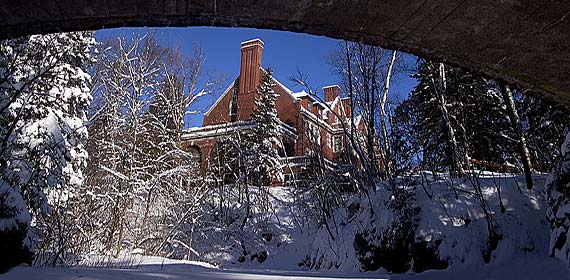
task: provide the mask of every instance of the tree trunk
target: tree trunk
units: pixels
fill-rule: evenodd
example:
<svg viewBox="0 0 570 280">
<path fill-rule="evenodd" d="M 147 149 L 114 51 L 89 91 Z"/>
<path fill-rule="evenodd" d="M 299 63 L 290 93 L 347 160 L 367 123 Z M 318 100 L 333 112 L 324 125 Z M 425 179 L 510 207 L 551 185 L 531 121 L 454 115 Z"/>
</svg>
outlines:
<svg viewBox="0 0 570 280">
<path fill-rule="evenodd" d="M 355 126 L 354 119 L 354 101 L 353 92 L 352 75 L 352 71 L 350 53 L 349 46 L 347 41 L 345 41 L 346 60 L 347 64 L 348 76 L 349 89 L 350 107 L 351 105 L 350 112 L 350 122 L 351 126 L 350 135 L 352 138 L 354 134 L 354 124 Z"/>
<path fill-rule="evenodd" d="M 517 147 L 520 159 L 521 159 L 525 176 L 527 187 L 530 191 L 533 187 L 532 172 L 532 166 L 531 162 L 530 155 L 526 141 L 521 128 L 519 116 L 514 103 L 513 96 L 511 90 L 508 85 L 501 84 L 501 93 L 503 97 L 505 103 L 512 127 L 518 140 Z"/>
<path fill-rule="evenodd" d="M 386 110 L 385 108 L 389 91 L 391 76 L 397 53 L 397 51 L 393 51 L 392 54 L 391 59 L 389 64 L 384 88 L 380 103 L 381 125 L 384 146 L 383 151 L 384 158 L 382 159 L 385 165 L 384 168 L 390 178 L 392 174 L 391 166 L 392 168 L 392 161 L 390 153 L 390 148 L 388 139 L 388 135 L 386 121 Z"/>
<path fill-rule="evenodd" d="M 455 131 L 451 123 L 448 110 L 447 109 L 447 104 L 445 99 L 446 85 L 445 67 L 443 63 L 439 63 L 439 80 L 437 84 L 432 79 L 437 96 L 438 96 L 439 108 L 442 115 L 443 123 L 447 131 L 449 149 L 449 153 L 451 161 L 451 177 L 457 177 L 463 173 L 463 168 L 460 160 L 458 147 L 457 140 L 455 136 Z"/>
</svg>

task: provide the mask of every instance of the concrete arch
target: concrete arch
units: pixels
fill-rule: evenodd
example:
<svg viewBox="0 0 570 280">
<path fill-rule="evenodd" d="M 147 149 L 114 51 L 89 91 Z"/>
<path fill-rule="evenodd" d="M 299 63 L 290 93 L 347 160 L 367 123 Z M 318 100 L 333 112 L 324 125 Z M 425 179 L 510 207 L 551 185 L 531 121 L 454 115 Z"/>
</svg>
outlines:
<svg viewBox="0 0 570 280">
<path fill-rule="evenodd" d="M 562 0 L 484 0 L 476 1 L 454 0 L 353 0 L 241 0 L 118 0 L 114 1 L 90 0 L 0 0 L 0 38 L 9 38 L 29 34 L 79 30 L 88 30 L 124 26 L 233 26 L 263 28 L 299 32 L 360 41 L 407 52 L 482 72 L 492 77 L 550 93 L 559 100 L 566 103 L 570 101 L 570 2 Z"/>
</svg>

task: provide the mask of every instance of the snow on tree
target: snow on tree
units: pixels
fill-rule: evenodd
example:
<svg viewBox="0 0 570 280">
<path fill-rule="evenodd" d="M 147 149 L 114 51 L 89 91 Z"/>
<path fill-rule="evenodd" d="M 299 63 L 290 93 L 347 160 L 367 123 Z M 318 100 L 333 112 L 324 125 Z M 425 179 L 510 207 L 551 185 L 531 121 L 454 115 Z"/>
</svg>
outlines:
<svg viewBox="0 0 570 280">
<path fill-rule="evenodd" d="M 354 42 L 345 42 L 332 52 L 327 60 L 337 74 L 341 82 L 348 91 L 352 107 L 350 119 L 351 134 L 355 134 L 354 119 L 354 114 L 358 113 L 365 127 L 365 132 L 358 136 L 363 144 L 370 167 L 375 172 L 382 170 L 387 177 L 391 177 L 392 164 L 390 157 L 390 139 L 388 139 L 388 115 L 390 111 L 388 103 L 390 84 L 392 76 L 397 77 L 400 73 L 396 57 L 398 52 L 377 47 Z"/>
<path fill-rule="evenodd" d="M 271 186 L 274 180 L 282 181 L 282 170 L 278 152 L 282 148 L 281 123 L 277 116 L 277 111 L 275 105 L 278 95 L 273 89 L 275 85 L 272 75 L 272 69 L 268 68 L 263 74 L 258 91 L 259 98 L 255 102 L 256 106 L 252 114 L 252 118 L 255 122 L 255 128 L 245 133 L 246 150 L 245 165 L 253 167 L 254 180 L 253 183 L 258 186 Z"/>
<path fill-rule="evenodd" d="M 562 145 L 561 150 L 561 156 L 559 161 L 554 167 L 546 183 L 546 193 L 549 208 L 547 212 L 551 225 L 552 231 L 550 237 L 550 255 L 562 261 L 570 268 L 570 178 L 570 132 L 568 132 L 565 141 Z"/>
<path fill-rule="evenodd" d="M 193 256 L 192 233 L 201 212 L 201 201 L 205 194 L 204 183 L 196 178 L 199 171 L 199 153 L 182 145 L 180 138 L 185 116 L 200 97 L 208 93 L 213 84 L 208 82 L 199 91 L 204 56 L 200 48 L 196 48 L 194 55 L 183 55 L 180 50 L 164 46 L 158 42 L 155 32 L 106 40 L 102 45 L 95 71 L 94 103 L 91 109 L 93 121 L 89 127 L 91 136 L 88 147 L 91 156 L 86 184 L 82 193 L 84 203 L 80 210 L 91 218 L 82 220 L 82 225 L 89 233 L 81 250 L 118 256 L 127 250 L 183 258 Z"/>
<path fill-rule="evenodd" d="M 30 262 L 30 251 L 34 250 L 36 238 L 31 234 L 32 218 L 36 220 L 35 225 L 40 228 L 49 228 L 53 219 L 59 219 L 66 211 L 67 201 L 75 195 L 78 187 L 84 182 L 83 170 L 86 164 L 87 154 L 84 145 L 87 135 L 87 130 L 84 125 L 90 100 L 88 84 L 90 77 L 85 68 L 93 61 L 91 50 L 95 42 L 90 32 L 80 32 L 43 35 L 36 35 L 0 42 L 0 142 L 0 201 L 0 234 L 2 240 L 6 236 L 12 242 L 6 242 L 0 261 L 2 269 L 23 261 Z M 40 230 L 41 245 L 48 246 L 47 251 L 60 250 L 60 254 L 65 254 L 65 248 L 55 245 L 65 243 L 56 235 L 50 235 Z"/>
<path fill-rule="evenodd" d="M 514 132 L 505 108 L 503 99 L 495 83 L 463 70 L 432 62 L 424 61 L 418 66 L 418 73 L 413 76 L 419 81 L 408 99 L 403 102 L 396 111 L 400 114 L 394 117 L 397 128 L 400 120 L 406 122 L 413 121 L 405 125 L 412 126 L 412 131 L 405 136 L 408 144 L 412 143 L 422 150 L 420 163 L 424 169 L 440 171 L 448 170 L 458 177 L 469 164 L 470 159 L 476 159 L 501 164 L 513 161 L 515 153 L 514 148 L 516 141 L 513 136 Z M 400 115 L 410 113 L 416 114 L 413 116 L 406 116 Z M 398 127 L 400 131 L 407 128 Z M 417 139 L 410 139 L 411 135 Z"/>
<path fill-rule="evenodd" d="M 282 146 L 281 123 L 277 116 L 277 111 L 275 105 L 278 95 L 273 89 L 275 83 L 272 77 L 272 69 L 266 69 L 262 76 L 251 120 L 232 123 L 235 128 L 227 137 L 219 138 L 212 151 L 212 155 L 208 165 L 207 178 L 209 195 L 204 206 L 204 212 L 214 214 L 204 218 L 204 223 L 207 227 L 201 229 L 200 250 L 208 254 L 215 254 L 226 253 L 232 256 L 231 260 L 241 262 L 252 260 L 263 262 L 267 257 L 267 243 L 273 238 L 273 242 L 279 239 L 274 238 L 275 224 L 270 222 L 274 214 L 269 193 L 272 185 L 277 182 L 283 182 L 282 168 L 278 153 Z"/>
<path fill-rule="evenodd" d="M 533 185 L 532 172 L 532 168 L 531 159 L 528 147 L 526 138 L 522 131 L 521 123 L 520 122 L 520 118 L 515 105 L 512 92 L 509 86 L 504 84 L 500 86 L 500 91 L 502 94 L 507 113 L 511 122 L 511 126 L 514 132 L 514 137 L 516 137 L 517 146 L 517 150 L 521 163 L 522 161 L 523 171 L 525 175 L 527 188 L 532 189 Z"/>
<path fill-rule="evenodd" d="M 523 131 L 527 138 L 528 146 L 531 156 L 532 168 L 540 172 L 549 172 L 560 157 L 560 148 L 565 138 L 565 129 L 569 129 L 570 119 L 570 108 L 553 100 L 549 100 L 546 96 L 540 96 L 535 93 L 527 91 L 524 95 L 519 91 L 515 91 L 515 101 L 523 126 Z"/>
</svg>

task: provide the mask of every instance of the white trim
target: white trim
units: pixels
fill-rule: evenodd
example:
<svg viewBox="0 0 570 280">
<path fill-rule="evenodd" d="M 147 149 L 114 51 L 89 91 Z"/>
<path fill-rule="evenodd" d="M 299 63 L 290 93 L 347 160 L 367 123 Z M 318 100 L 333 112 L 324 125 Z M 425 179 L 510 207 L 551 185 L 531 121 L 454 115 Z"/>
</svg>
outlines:
<svg viewBox="0 0 570 280">
<path fill-rule="evenodd" d="M 257 126 L 254 120 L 248 120 L 246 121 L 240 121 L 218 124 L 200 127 L 194 127 L 183 130 L 181 136 L 181 140 L 188 141 L 193 140 L 204 139 L 222 136 L 227 135 L 234 131 L 253 128 Z M 280 128 L 281 132 L 290 136 L 296 140 L 298 136 L 295 128 L 290 126 L 279 120 Z"/>
<path fill-rule="evenodd" d="M 258 41 L 261 43 L 261 44 L 263 48 L 264 43 L 261 39 L 257 38 L 255 38 L 253 39 L 241 42 L 240 44 L 242 45 L 255 42 Z"/>
<path fill-rule="evenodd" d="M 332 136 L 332 148 L 333 152 L 337 153 L 342 151 L 344 150 L 343 135 L 336 135 Z M 339 146 L 341 147 L 337 147 L 336 142 L 337 139 L 340 139 L 340 142 Z"/>
<path fill-rule="evenodd" d="M 324 129 L 328 130 L 331 134 L 344 133 L 343 129 L 341 128 L 334 128 L 324 121 L 325 120 L 320 119 L 311 112 L 304 108 L 301 108 L 300 112 L 306 116 L 308 116 L 316 125 L 321 127 Z"/>
<path fill-rule="evenodd" d="M 331 88 L 336 87 L 340 89 L 340 86 L 335 84 L 333 85 L 331 85 L 322 87 L 323 90 L 329 88 Z"/>
<path fill-rule="evenodd" d="M 224 92 L 216 101 L 209 109 L 204 115 L 208 115 L 211 112 L 213 108 L 217 106 L 217 105 L 229 91 L 234 85 L 236 80 L 234 78 L 234 80 L 228 87 Z"/>
</svg>

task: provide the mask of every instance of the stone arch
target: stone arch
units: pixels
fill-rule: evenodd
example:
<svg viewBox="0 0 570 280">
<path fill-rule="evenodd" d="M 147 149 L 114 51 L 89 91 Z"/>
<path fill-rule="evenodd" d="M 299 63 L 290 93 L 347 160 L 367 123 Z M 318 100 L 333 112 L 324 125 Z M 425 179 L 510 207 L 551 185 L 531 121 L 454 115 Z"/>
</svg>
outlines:
<svg viewBox="0 0 570 280">
<path fill-rule="evenodd" d="M 570 18 L 570 1 L 531 0 L 509 1 L 429 1 L 420 0 L 396 1 L 361 0 L 357 1 L 327 0 L 238 1 L 232 0 L 167 0 L 163 1 L 149 0 L 92 1 L 84 0 L 64 2 L 53 0 L 34 1 L 24 0 L 20 1 L 4 1 L 0 6 L 0 40 L 28 34 L 62 31 L 87 30 L 126 26 L 208 26 L 253 27 L 307 33 L 357 41 L 403 51 L 480 72 L 493 78 L 521 85 L 542 92 L 548 92 L 562 102 L 570 102 L 570 33 L 567 29 Z"/>
</svg>

